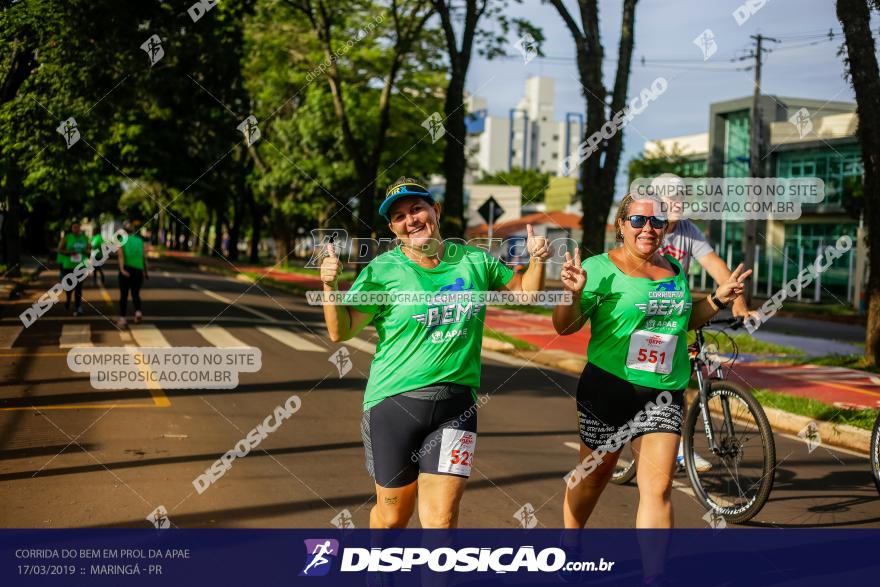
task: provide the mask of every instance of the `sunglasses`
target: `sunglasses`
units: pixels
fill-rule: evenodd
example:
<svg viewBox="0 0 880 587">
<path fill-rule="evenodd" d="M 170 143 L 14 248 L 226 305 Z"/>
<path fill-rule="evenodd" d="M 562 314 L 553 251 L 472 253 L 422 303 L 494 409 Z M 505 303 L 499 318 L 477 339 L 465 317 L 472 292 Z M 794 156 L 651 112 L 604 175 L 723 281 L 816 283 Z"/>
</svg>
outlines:
<svg viewBox="0 0 880 587">
<path fill-rule="evenodd" d="M 651 228 L 659 230 L 667 226 L 668 222 L 667 219 L 654 216 L 636 215 L 632 215 L 627 218 L 633 228 L 640 229 L 645 226 L 646 222 L 650 221 Z"/>
</svg>

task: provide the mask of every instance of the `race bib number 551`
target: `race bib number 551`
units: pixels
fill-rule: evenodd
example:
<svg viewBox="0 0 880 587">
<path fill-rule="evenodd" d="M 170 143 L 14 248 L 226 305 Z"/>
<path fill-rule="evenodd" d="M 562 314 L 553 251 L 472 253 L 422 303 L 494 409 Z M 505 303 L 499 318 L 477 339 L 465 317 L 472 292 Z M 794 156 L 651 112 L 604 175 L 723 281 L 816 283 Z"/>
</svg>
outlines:
<svg viewBox="0 0 880 587">
<path fill-rule="evenodd" d="M 677 343 L 678 335 L 662 334 L 643 330 L 639 330 L 632 333 L 626 363 L 627 368 L 663 374 L 670 374 L 672 367 L 672 362 Z"/>
<path fill-rule="evenodd" d="M 440 450 L 438 472 L 469 476 L 473 465 L 477 434 L 469 431 L 448 428 L 442 430 L 442 440 Z"/>
</svg>

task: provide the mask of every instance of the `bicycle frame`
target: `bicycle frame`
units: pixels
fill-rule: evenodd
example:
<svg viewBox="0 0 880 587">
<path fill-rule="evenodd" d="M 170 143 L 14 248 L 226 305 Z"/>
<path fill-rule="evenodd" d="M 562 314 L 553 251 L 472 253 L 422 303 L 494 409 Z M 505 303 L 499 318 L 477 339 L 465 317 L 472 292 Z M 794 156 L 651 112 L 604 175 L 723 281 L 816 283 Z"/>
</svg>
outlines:
<svg viewBox="0 0 880 587">
<path fill-rule="evenodd" d="M 704 350 L 705 342 L 702 328 L 695 329 L 697 354 L 692 360 L 692 368 L 696 375 L 700 402 L 701 414 L 710 450 L 716 455 L 721 456 L 721 449 L 717 446 L 715 431 L 709 413 L 708 396 L 712 374 L 709 366 L 701 356 Z M 732 422 L 727 398 L 722 397 L 721 400 L 724 424 L 728 435 L 733 435 Z M 723 372 L 719 366 L 715 369 L 716 379 L 723 379 Z M 704 377 L 703 370 L 704 365 L 707 369 Z"/>
</svg>

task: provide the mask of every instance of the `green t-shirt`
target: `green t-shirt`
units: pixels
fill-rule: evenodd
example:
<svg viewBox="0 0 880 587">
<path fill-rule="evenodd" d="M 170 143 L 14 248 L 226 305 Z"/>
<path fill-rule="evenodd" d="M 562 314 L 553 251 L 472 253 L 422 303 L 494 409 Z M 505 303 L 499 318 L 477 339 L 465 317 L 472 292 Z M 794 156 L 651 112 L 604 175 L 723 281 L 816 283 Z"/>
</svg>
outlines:
<svg viewBox="0 0 880 587">
<path fill-rule="evenodd" d="M 424 303 L 417 305 L 395 303 L 351 306 L 357 310 L 371 314 L 379 339 L 371 368 L 364 399 L 365 411 L 382 400 L 400 393 L 439 383 L 454 383 L 477 389 L 480 384 L 481 352 L 485 307 L 470 301 L 458 301 L 454 303 L 431 305 Z M 499 290 L 512 279 L 513 271 L 481 249 L 463 245 L 446 246 L 440 265 L 432 269 L 420 267 L 397 248 L 381 255 L 368 264 L 357 277 L 349 292 L 429 292 L 490 291 Z"/>
<path fill-rule="evenodd" d="M 125 243 L 121 248 L 123 255 L 123 262 L 124 266 L 131 267 L 137 269 L 143 270 L 144 266 L 144 243 L 140 236 L 133 234 L 129 234 Z"/>
<path fill-rule="evenodd" d="M 691 371 L 687 347 L 687 332 L 692 306 L 691 296 L 685 274 L 678 261 L 668 255 L 664 256 L 678 273 L 673 277 L 657 280 L 629 276 L 623 273 L 605 253 L 588 258 L 582 264 L 587 274 L 587 281 L 581 297 L 581 310 L 591 320 L 591 334 L 587 353 L 589 362 L 618 377 L 636 385 L 665 390 L 680 390 L 687 386 Z"/>
<path fill-rule="evenodd" d="M 95 256 L 96 260 L 102 259 L 101 250 L 101 246 L 104 242 L 102 237 L 100 233 L 96 233 L 91 239 L 91 246 L 93 251 L 96 252 Z"/>
<path fill-rule="evenodd" d="M 74 269 L 79 265 L 85 262 L 87 257 L 86 253 L 88 248 L 88 238 L 82 233 L 75 235 L 72 233 L 65 234 L 64 249 L 75 252 L 71 254 L 65 255 L 59 253 L 61 264 L 63 269 Z"/>
</svg>

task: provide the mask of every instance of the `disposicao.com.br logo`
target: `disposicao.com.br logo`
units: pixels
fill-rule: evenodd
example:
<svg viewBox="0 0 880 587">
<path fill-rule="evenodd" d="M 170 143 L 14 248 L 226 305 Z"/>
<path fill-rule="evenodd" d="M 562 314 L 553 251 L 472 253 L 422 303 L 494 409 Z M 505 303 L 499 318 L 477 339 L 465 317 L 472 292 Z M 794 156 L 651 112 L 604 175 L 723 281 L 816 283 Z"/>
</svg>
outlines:
<svg viewBox="0 0 880 587">
<path fill-rule="evenodd" d="M 322 576 L 328 574 L 336 557 L 341 554 L 340 572 L 411 572 L 414 567 L 425 567 L 432 572 L 490 572 L 497 573 L 538 572 L 551 573 L 559 570 L 588 572 L 592 571 L 609 572 L 615 563 L 611 561 L 567 561 L 566 552 L 560 548 L 545 548 L 538 551 L 532 546 L 491 548 L 479 547 L 452 548 L 448 547 L 435 548 L 409 547 L 365 548 L 347 547 L 340 553 L 338 541 L 329 539 L 305 540 L 307 555 L 306 564 L 299 576 Z"/>
</svg>

